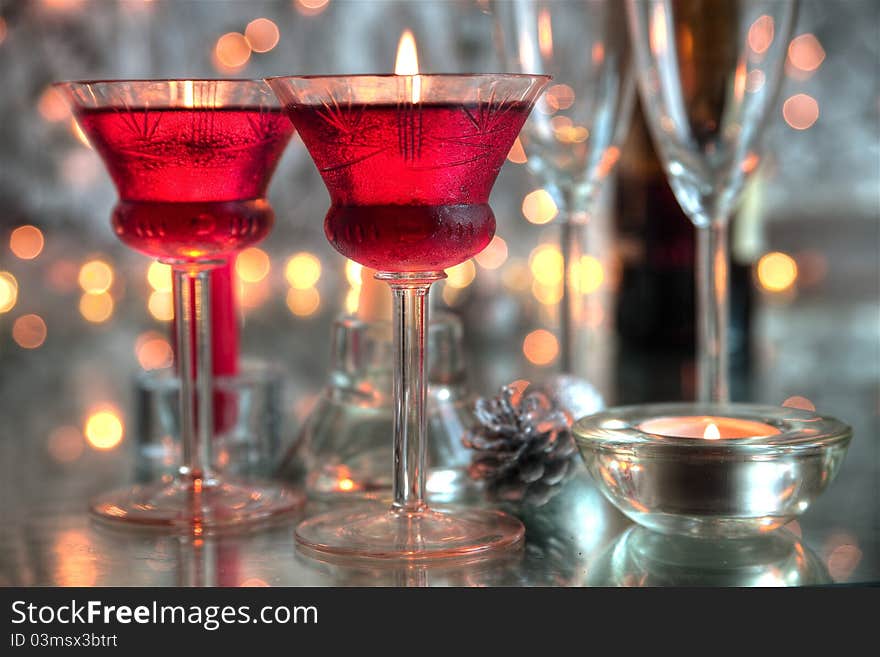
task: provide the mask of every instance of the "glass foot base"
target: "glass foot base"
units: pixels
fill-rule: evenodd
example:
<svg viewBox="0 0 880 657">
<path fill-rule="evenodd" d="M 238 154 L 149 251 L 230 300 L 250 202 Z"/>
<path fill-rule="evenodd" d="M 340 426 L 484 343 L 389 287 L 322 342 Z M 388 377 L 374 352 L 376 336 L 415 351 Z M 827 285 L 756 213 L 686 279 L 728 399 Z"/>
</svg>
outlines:
<svg viewBox="0 0 880 657">
<path fill-rule="evenodd" d="M 306 549 L 319 553 L 352 558 L 426 560 L 457 558 L 479 555 L 516 546 L 524 537 L 524 528 L 521 522 L 513 517 L 498 511 L 478 509 L 447 509 L 442 511 L 427 509 L 420 512 L 405 512 L 379 507 L 362 507 L 354 509 L 343 509 L 322 514 L 300 523 L 296 531 L 296 539 Z"/>
<path fill-rule="evenodd" d="M 273 485 L 256 482 L 242 482 L 219 480 L 197 487 L 192 480 L 179 479 L 169 483 L 165 481 L 152 484 L 117 490 L 100 495 L 92 500 L 90 506 L 92 513 L 102 520 L 134 526 L 162 528 L 199 533 L 208 533 L 232 529 L 256 523 L 266 522 L 294 513 L 303 506 L 305 499 L 301 493 Z"/>
</svg>

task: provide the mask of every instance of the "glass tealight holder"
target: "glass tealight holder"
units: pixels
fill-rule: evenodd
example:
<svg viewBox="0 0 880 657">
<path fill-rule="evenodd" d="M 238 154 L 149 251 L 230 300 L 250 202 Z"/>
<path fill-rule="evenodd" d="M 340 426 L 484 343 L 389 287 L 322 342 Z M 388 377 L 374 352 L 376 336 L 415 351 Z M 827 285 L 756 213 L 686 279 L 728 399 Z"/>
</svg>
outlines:
<svg viewBox="0 0 880 657">
<path fill-rule="evenodd" d="M 241 478 L 268 478 L 274 473 L 282 455 L 282 400 L 284 377 L 281 368 L 262 361 L 247 359 L 241 363 L 238 375 L 218 375 L 213 378 L 214 404 L 213 466 L 216 470 Z M 173 368 L 141 372 L 136 382 L 136 477 L 139 482 L 146 483 L 177 472 L 181 457 L 181 445 L 179 439 L 179 380 Z"/>
<path fill-rule="evenodd" d="M 746 404 L 674 403 L 613 408 L 579 420 L 574 427 L 574 435 L 587 469 L 604 495 L 627 516 L 644 527 L 663 533 L 716 538 L 742 537 L 773 531 L 804 512 L 834 479 L 842 463 L 852 435 L 851 427 L 835 419 L 792 408 Z"/>
<path fill-rule="evenodd" d="M 309 498 L 331 501 L 342 498 L 384 498 L 391 495 L 392 475 L 389 460 L 392 420 L 392 329 L 390 321 L 365 321 L 353 316 L 343 316 L 334 321 L 329 379 L 315 406 L 305 420 L 294 443 L 282 460 L 279 478 L 304 486 Z M 470 425 L 473 399 L 468 389 L 460 320 L 455 315 L 438 312 L 432 314 L 428 330 L 428 361 L 427 422 L 428 426 L 426 491 L 429 500 L 437 502 L 460 501 L 478 491 L 478 485 L 467 476 L 469 453 L 460 440 Z"/>
</svg>

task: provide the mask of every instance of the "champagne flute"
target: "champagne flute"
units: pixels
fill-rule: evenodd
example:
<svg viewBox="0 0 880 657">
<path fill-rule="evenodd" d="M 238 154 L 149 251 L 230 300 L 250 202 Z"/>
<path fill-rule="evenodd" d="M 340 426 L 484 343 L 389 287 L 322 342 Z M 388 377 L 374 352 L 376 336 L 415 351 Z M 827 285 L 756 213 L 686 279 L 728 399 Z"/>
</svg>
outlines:
<svg viewBox="0 0 880 657">
<path fill-rule="evenodd" d="M 662 163 L 677 200 L 697 229 L 697 261 L 698 400 L 724 402 L 729 398 L 727 348 L 729 250 L 727 246 L 728 220 L 744 185 L 761 161 L 761 137 L 778 93 L 785 56 L 797 13 L 797 0 L 627 0 L 627 10 L 635 54 L 639 90 L 648 123 Z"/>
<path fill-rule="evenodd" d="M 612 172 L 620 155 L 619 144 L 628 125 L 634 92 L 630 74 L 628 37 L 624 7 L 616 0 L 569 1 L 541 0 L 500 0 L 493 5 L 496 22 L 498 46 L 507 67 L 527 73 L 543 73 L 553 76 L 553 82 L 537 105 L 520 137 L 527 156 L 527 165 L 551 196 L 559 210 L 560 244 L 563 261 L 563 293 L 560 305 L 560 361 L 563 374 L 582 375 L 583 367 L 586 312 L 585 299 L 578 286 L 580 258 L 587 251 L 586 238 L 587 225 L 595 212 L 604 182 Z"/>
</svg>

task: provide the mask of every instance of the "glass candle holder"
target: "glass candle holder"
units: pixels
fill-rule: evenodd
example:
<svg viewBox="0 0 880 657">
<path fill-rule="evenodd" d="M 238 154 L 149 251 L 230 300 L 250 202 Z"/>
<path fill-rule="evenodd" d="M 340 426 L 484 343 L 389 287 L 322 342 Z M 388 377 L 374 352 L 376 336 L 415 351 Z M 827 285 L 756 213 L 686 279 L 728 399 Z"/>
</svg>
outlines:
<svg viewBox="0 0 880 657">
<path fill-rule="evenodd" d="M 215 406 L 215 422 L 213 440 L 213 467 L 218 471 L 241 477 L 269 477 L 275 472 L 282 453 L 282 399 L 284 380 L 281 368 L 262 361 L 248 359 L 241 363 L 239 374 L 232 376 L 214 376 L 213 383 Z M 172 368 L 143 372 L 136 381 L 136 438 L 137 450 L 135 474 L 138 481 L 144 483 L 175 473 L 181 457 L 178 404 L 180 381 Z"/>
<path fill-rule="evenodd" d="M 304 486 L 307 493 L 313 499 L 374 498 L 391 496 L 392 478 L 388 465 L 389 447 L 387 438 L 394 422 L 391 395 L 393 341 L 390 321 L 367 321 L 351 316 L 343 316 L 334 321 L 330 374 L 316 406 L 303 423 L 296 440 L 282 460 L 278 477 Z M 467 475 L 470 454 L 460 441 L 471 420 L 472 397 L 468 388 L 462 341 L 462 327 L 459 319 L 450 313 L 436 313 L 428 326 L 427 402 L 426 406 L 428 439 L 426 492 L 429 500 L 444 502 L 458 500 L 476 490 L 476 485 Z"/>
<path fill-rule="evenodd" d="M 605 496 L 621 511 L 636 522 L 657 532 L 709 537 L 741 537 L 774 530 L 805 511 L 835 477 L 844 458 L 852 433 L 851 428 L 838 420 L 797 409 L 746 404 L 676 403 L 613 408 L 576 422 L 573 433 L 588 470 Z"/>
</svg>

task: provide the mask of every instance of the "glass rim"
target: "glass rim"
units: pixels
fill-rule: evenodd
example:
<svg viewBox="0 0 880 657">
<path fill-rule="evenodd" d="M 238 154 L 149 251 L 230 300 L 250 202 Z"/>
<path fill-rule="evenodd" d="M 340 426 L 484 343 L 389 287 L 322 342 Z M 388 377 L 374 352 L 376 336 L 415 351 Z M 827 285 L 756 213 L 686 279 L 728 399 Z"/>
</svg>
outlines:
<svg viewBox="0 0 880 657">
<path fill-rule="evenodd" d="M 332 79 L 401 78 L 413 77 L 432 78 L 459 78 L 466 79 L 470 78 L 525 79 L 549 81 L 553 79 L 551 75 L 545 74 L 511 73 L 487 73 L 420 73 L 406 74 L 384 73 L 336 74 L 328 74 L 324 75 L 318 74 L 269 76 L 262 79 L 266 82 L 285 80 L 311 80 Z"/>
<path fill-rule="evenodd" d="M 227 83 L 252 83 L 265 84 L 265 78 L 119 78 L 117 79 L 109 78 L 107 79 L 81 79 L 65 80 L 53 82 L 50 86 L 56 87 L 78 85 L 83 86 L 97 84 L 121 84 L 144 83 L 179 83 L 183 82 L 206 83 L 220 82 Z"/>
<path fill-rule="evenodd" d="M 702 403 L 674 402 L 616 407 L 580 419 L 572 426 L 572 433 L 579 448 L 604 451 L 631 450 L 649 450 L 656 455 L 665 454 L 718 456 L 739 454 L 752 456 L 809 452 L 848 444 L 853 434 L 852 428 L 836 418 L 790 407 L 737 403 Z M 644 431 L 638 427 L 644 421 L 660 417 L 677 416 L 704 416 L 709 415 L 722 416 L 763 422 L 780 430 L 776 435 L 710 440 L 669 436 Z"/>
</svg>

